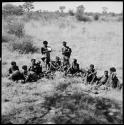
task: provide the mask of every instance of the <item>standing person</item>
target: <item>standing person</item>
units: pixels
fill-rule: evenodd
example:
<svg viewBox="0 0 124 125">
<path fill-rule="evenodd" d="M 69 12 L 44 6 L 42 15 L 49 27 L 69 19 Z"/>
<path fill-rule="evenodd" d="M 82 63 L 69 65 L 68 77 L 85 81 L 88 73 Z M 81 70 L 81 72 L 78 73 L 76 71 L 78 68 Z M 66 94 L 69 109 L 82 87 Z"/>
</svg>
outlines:
<svg viewBox="0 0 124 125">
<path fill-rule="evenodd" d="M 45 59 L 44 62 L 45 60 L 46 69 L 49 69 L 50 65 L 50 52 L 53 50 L 49 47 L 48 46 L 48 42 L 47 41 L 43 41 L 43 47 L 41 47 L 41 51 L 42 55 Z"/>
<path fill-rule="evenodd" d="M 65 63 L 70 64 L 69 60 L 71 55 L 72 50 L 70 49 L 72 48 L 68 47 L 66 42 L 64 40 L 63 42 L 62 52 L 63 58 L 63 63 Z"/>
</svg>

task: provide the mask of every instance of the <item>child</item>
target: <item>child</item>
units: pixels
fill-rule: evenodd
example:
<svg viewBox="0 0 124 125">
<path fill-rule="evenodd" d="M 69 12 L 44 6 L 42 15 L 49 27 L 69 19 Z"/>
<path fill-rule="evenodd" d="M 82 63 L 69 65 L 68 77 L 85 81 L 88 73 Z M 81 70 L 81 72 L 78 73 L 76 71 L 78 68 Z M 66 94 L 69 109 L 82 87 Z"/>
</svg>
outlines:
<svg viewBox="0 0 124 125">
<path fill-rule="evenodd" d="M 72 74 L 79 73 L 80 69 L 79 68 L 79 64 L 77 63 L 77 59 L 73 59 L 72 65 L 71 66 L 68 71 L 69 72 Z"/>
<path fill-rule="evenodd" d="M 37 76 L 35 72 L 29 71 L 27 69 L 27 65 L 23 65 L 22 68 L 23 69 L 22 73 L 22 77 L 25 83 L 26 82 L 32 82 L 37 80 Z"/>
<path fill-rule="evenodd" d="M 92 64 L 91 63 L 90 67 L 87 72 L 86 79 L 87 83 L 93 84 L 91 83 L 96 82 L 97 78 L 96 75 L 97 73 L 95 69 L 94 70 L 94 65 Z"/>
<path fill-rule="evenodd" d="M 98 84 L 97 82 L 98 86 L 96 87 L 100 87 L 101 85 L 105 85 L 107 81 L 109 76 L 108 75 L 108 71 L 106 71 L 108 70 L 104 71 L 104 75 L 102 77 L 98 78 L 97 77 L 98 80 Z"/>
<path fill-rule="evenodd" d="M 11 63 L 11 67 L 9 69 L 9 74 L 12 74 L 14 71 L 19 70 L 18 66 L 17 66 L 15 61 L 12 61 Z"/>
<path fill-rule="evenodd" d="M 37 72 L 37 68 L 36 59 L 31 59 L 31 65 L 28 70 L 36 73 Z"/>
</svg>

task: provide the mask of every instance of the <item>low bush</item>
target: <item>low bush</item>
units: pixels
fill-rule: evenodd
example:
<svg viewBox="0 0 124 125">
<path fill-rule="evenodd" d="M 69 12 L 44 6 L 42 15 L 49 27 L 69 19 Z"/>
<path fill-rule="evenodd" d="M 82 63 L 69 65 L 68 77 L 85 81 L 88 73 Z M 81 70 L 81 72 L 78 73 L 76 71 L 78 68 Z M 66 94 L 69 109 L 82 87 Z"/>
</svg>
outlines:
<svg viewBox="0 0 124 125">
<path fill-rule="evenodd" d="M 24 38 L 18 39 L 14 41 L 12 41 L 8 44 L 10 45 L 8 46 L 11 51 L 17 51 L 22 54 L 28 53 L 32 53 L 37 52 L 38 48 L 37 47 L 33 45 L 33 42 L 31 38 L 26 36 Z"/>
<path fill-rule="evenodd" d="M 99 20 L 99 15 L 95 14 L 97 15 L 94 15 L 94 20 L 97 21 Z"/>
<path fill-rule="evenodd" d="M 72 11 L 74 10 L 69 10 L 68 12 L 70 16 L 74 16 L 76 14 Z"/>
<path fill-rule="evenodd" d="M 15 22 L 16 21 L 12 22 L 8 23 L 8 27 L 6 28 L 8 28 L 8 32 L 9 34 L 13 34 L 20 38 L 21 37 L 23 37 L 25 33 L 24 30 L 24 24 L 21 22 L 17 22 L 19 21 Z"/>
<path fill-rule="evenodd" d="M 122 20 L 123 22 L 123 16 L 119 16 L 117 19 L 117 21 L 121 22 Z"/>
<path fill-rule="evenodd" d="M 76 19 L 79 21 L 89 22 L 92 21 L 90 17 L 85 15 L 77 14 L 76 15 Z"/>
<path fill-rule="evenodd" d="M 14 35 L 9 34 L 5 33 L 6 34 L 2 34 L 2 42 L 4 42 L 15 41 L 16 40 L 16 36 Z"/>
</svg>

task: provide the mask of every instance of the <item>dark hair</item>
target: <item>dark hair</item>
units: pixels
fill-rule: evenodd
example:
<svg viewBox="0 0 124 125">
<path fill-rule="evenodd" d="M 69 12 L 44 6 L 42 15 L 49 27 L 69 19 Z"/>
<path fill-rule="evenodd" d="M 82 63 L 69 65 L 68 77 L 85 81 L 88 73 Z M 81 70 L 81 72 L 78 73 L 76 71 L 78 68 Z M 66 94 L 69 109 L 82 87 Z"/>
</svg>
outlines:
<svg viewBox="0 0 124 125">
<path fill-rule="evenodd" d="M 17 62 L 13 61 L 12 60 L 11 65 L 16 65 L 16 63 Z"/>
<path fill-rule="evenodd" d="M 63 41 L 63 44 L 66 44 L 68 42 Z"/>
<path fill-rule="evenodd" d="M 22 69 L 26 70 L 24 69 L 27 69 L 27 65 L 23 65 L 22 68 Z"/>
<path fill-rule="evenodd" d="M 77 59 L 74 58 L 74 60 L 73 58 L 74 62 L 77 62 Z"/>
<path fill-rule="evenodd" d="M 107 70 L 103 71 L 108 73 L 108 71 Z"/>
<path fill-rule="evenodd" d="M 48 44 L 48 42 L 47 41 L 43 41 L 43 44 Z"/>
<path fill-rule="evenodd" d="M 90 64 L 90 67 L 94 68 L 94 65 L 92 64 Z"/>
<path fill-rule="evenodd" d="M 60 59 L 60 57 L 56 56 L 56 59 Z"/>
<path fill-rule="evenodd" d="M 31 59 L 31 63 L 33 61 L 36 61 L 36 59 Z"/>
<path fill-rule="evenodd" d="M 115 67 L 111 67 L 110 70 L 112 72 L 116 72 L 116 68 Z"/>
<path fill-rule="evenodd" d="M 37 64 L 40 64 L 41 62 L 42 61 L 38 61 Z"/>
</svg>

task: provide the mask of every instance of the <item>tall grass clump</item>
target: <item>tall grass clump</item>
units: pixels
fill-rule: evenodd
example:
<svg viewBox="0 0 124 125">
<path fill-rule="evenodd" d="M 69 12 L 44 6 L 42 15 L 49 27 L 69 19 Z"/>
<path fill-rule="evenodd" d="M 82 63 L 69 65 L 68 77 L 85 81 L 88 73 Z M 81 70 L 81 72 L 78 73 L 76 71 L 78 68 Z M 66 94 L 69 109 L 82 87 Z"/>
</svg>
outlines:
<svg viewBox="0 0 124 125">
<path fill-rule="evenodd" d="M 8 28 L 7 26 L 8 31 L 6 31 L 10 34 L 13 34 L 18 37 L 20 38 L 24 36 L 25 32 L 24 31 L 24 24 L 20 21 L 14 21 L 9 23 L 8 24 Z"/>
<path fill-rule="evenodd" d="M 20 39 L 18 38 L 14 41 L 9 42 L 9 46 L 8 47 L 10 51 L 17 51 L 21 54 L 24 54 L 37 52 L 38 48 L 35 46 L 34 46 L 32 38 L 28 36 L 26 36 Z"/>
<path fill-rule="evenodd" d="M 12 35 L 7 33 L 3 33 L 2 36 L 2 42 L 5 42 L 6 43 L 10 41 L 15 41 L 16 38 L 15 35 Z"/>
</svg>

